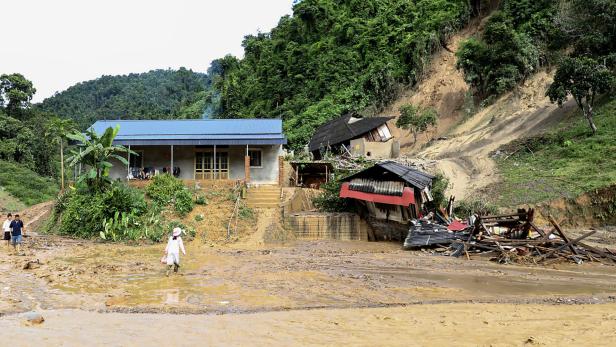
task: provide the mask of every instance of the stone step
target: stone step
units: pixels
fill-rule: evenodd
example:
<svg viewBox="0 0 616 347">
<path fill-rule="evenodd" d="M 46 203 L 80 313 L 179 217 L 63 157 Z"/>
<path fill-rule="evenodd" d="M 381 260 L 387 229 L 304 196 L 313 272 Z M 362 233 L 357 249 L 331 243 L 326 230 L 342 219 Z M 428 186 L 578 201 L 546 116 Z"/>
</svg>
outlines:
<svg viewBox="0 0 616 347">
<path fill-rule="evenodd" d="M 246 203 L 262 203 L 260 202 L 269 203 L 275 203 L 279 204 L 281 200 L 277 199 L 267 198 L 260 198 L 254 197 L 256 198 L 248 198 L 246 199 Z"/>
<path fill-rule="evenodd" d="M 279 208 L 280 206 L 278 202 L 273 203 L 269 202 L 260 202 L 258 203 L 247 203 L 247 206 L 251 208 Z"/>
<path fill-rule="evenodd" d="M 281 192 L 281 190 L 247 190 L 248 193 L 273 193 L 280 194 Z"/>
</svg>

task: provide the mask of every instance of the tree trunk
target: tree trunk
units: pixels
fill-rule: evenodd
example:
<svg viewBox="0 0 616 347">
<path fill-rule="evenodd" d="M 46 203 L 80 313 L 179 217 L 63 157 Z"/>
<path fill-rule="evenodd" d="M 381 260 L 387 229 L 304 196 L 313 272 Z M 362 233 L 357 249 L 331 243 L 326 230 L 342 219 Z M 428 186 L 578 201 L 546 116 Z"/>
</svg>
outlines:
<svg viewBox="0 0 616 347">
<path fill-rule="evenodd" d="M 417 131 L 414 130 L 413 132 L 414 138 L 414 145 L 417 141 Z"/>
<path fill-rule="evenodd" d="M 587 105 L 586 109 L 584 110 L 584 114 L 587 119 L 589 123 L 589 125 L 592 131 L 592 134 L 595 135 L 597 131 L 597 128 L 593 120 L 593 110 L 591 105 Z"/>
<path fill-rule="evenodd" d="M 63 148 L 63 141 L 61 138 L 60 143 L 60 149 L 61 167 L 61 192 L 63 193 L 65 188 L 64 183 L 65 185 L 64 178 L 64 167 Z"/>
</svg>

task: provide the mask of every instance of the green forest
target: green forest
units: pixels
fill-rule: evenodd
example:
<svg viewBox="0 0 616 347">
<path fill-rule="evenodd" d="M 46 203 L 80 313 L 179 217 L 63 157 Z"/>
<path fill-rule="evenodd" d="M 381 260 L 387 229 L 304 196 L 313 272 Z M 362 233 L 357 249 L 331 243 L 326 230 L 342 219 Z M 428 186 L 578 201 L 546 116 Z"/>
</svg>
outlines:
<svg viewBox="0 0 616 347">
<path fill-rule="evenodd" d="M 569 97 L 575 100 L 592 131 L 596 132 L 593 107 L 599 96 L 614 90 L 616 70 L 616 2 L 605 0 L 505 0 L 501 1 L 473 0 L 387 0 L 371 1 L 349 0 L 304 0 L 295 2 L 292 15 L 283 17 L 271 32 L 245 36 L 243 41 L 244 57 L 240 59 L 229 55 L 213 61 L 206 74 L 182 68 L 178 70 L 156 70 L 145 73 L 103 77 L 77 84 L 35 105 L 30 104 L 36 88 L 24 75 L 4 72 L 0 77 L 0 160 L 17 164 L 35 174 L 57 182 L 60 175 L 59 154 L 66 142 L 65 134 L 84 129 L 99 119 L 128 119 L 195 118 L 206 116 L 222 118 L 282 118 L 291 149 L 300 149 L 306 144 L 318 126 L 331 119 L 350 112 L 363 116 L 373 116 L 393 101 L 401 91 L 410 88 L 423 78 L 433 52 L 447 48 L 446 40 L 467 25 L 479 26 L 478 34 L 463 42 L 456 53 L 457 63 L 471 89 L 476 105 L 491 103 L 498 96 L 512 89 L 543 67 L 556 77 L 547 94 L 554 103 L 563 104 Z"/>
<path fill-rule="evenodd" d="M 303 0 L 294 5 L 292 16 L 285 16 L 271 32 L 246 36 L 243 43 L 245 55 L 241 60 L 231 56 L 219 59 L 223 74 L 214 80 L 214 86 L 220 94 L 220 118 L 251 117 L 283 118 L 290 146 L 300 148 L 307 143 L 316 127 L 333 118 L 349 112 L 371 115 L 393 100 L 401 88 L 414 84 L 420 79 L 432 53 L 442 47 L 446 39 L 469 21 L 473 11 L 468 0 L 390 0 L 372 1 L 350 0 L 339 1 L 327 0 Z"/>
<path fill-rule="evenodd" d="M 210 86 L 210 80 L 207 74 L 194 72 L 183 67 L 178 70 L 155 70 L 144 73 L 115 76 L 103 76 L 94 80 L 79 83 L 51 97 L 36 105 L 37 110 L 52 113 L 64 118 L 72 119 L 82 129 L 101 119 L 149 119 L 172 118 L 201 118 L 205 109 L 204 101 L 207 97 Z"/>
</svg>

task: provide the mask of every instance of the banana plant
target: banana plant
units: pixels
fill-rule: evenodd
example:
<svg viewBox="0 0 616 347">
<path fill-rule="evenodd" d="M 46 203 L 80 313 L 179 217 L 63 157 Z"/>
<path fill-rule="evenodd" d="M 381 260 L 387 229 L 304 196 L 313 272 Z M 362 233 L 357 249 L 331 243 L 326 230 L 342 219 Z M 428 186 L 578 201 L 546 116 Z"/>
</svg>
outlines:
<svg viewBox="0 0 616 347">
<path fill-rule="evenodd" d="M 73 149 L 67 160 L 72 167 L 82 163 L 88 170 L 79 177 L 79 182 L 86 182 L 89 188 L 101 191 L 112 181 L 109 177 L 109 171 L 112 166 L 111 159 L 115 159 L 125 165 L 129 165 L 128 161 L 125 155 L 129 153 L 136 156 L 136 152 L 132 151 L 121 145 L 114 145 L 113 141 L 120 129 L 118 124 L 115 128 L 110 127 L 106 129 L 102 135 L 97 134 L 92 128 L 86 130 L 85 134 L 77 132 L 71 134 L 67 134 L 67 137 L 79 143 L 79 151 Z"/>
</svg>

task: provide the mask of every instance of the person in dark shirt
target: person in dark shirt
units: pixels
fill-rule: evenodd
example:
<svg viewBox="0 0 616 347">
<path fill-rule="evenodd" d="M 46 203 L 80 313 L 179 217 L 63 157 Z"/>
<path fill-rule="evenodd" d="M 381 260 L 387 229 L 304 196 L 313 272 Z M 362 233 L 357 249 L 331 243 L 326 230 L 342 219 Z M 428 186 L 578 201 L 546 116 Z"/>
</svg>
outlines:
<svg viewBox="0 0 616 347">
<path fill-rule="evenodd" d="M 22 242 L 22 232 L 25 233 L 24 225 L 20 218 L 18 214 L 16 214 L 13 220 L 10 225 L 11 231 L 11 242 L 17 254 L 21 253 L 20 252 L 20 246 Z"/>
</svg>

